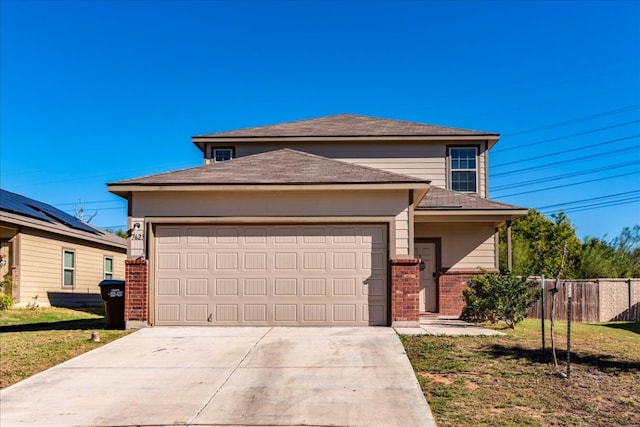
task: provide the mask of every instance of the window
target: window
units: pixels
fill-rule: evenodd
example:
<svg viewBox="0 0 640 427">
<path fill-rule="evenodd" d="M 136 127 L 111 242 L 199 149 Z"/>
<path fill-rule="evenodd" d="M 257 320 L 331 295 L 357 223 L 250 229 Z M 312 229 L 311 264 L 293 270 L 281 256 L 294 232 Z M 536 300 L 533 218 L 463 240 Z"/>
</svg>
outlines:
<svg viewBox="0 0 640 427">
<path fill-rule="evenodd" d="M 229 160 L 233 158 L 233 149 L 229 148 L 216 148 L 214 149 L 213 150 L 213 158 L 214 162 L 221 162 Z"/>
<path fill-rule="evenodd" d="M 63 286 L 67 287 L 71 287 L 75 286 L 75 252 L 71 250 L 63 250 Z"/>
<path fill-rule="evenodd" d="M 467 192 L 477 192 L 477 187 L 476 183 L 477 179 L 477 147 L 450 147 L 449 151 L 450 165 L 450 189 L 454 191 Z"/>
<path fill-rule="evenodd" d="M 112 279 L 113 277 L 113 258 L 111 257 L 105 257 L 104 260 L 104 279 Z"/>
</svg>

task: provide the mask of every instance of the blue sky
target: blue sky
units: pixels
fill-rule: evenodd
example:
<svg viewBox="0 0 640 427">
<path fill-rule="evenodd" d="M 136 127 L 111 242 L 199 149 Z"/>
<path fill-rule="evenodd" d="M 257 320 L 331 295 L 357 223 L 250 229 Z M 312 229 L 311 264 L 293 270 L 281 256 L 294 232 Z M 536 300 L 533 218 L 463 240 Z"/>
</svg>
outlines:
<svg viewBox="0 0 640 427">
<path fill-rule="evenodd" d="M 578 236 L 616 237 L 624 227 L 640 223 L 640 2 L 410 1 L 341 2 L 265 1 L 1 1 L 0 6 L 0 186 L 71 212 L 80 201 L 89 213 L 98 212 L 92 223 L 104 227 L 125 226 L 126 202 L 105 190 L 107 182 L 202 164 L 201 152 L 189 141 L 192 135 L 346 112 L 497 132 L 503 136 L 490 155 L 490 197 L 548 213 L 564 209 L 578 229 Z"/>
</svg>

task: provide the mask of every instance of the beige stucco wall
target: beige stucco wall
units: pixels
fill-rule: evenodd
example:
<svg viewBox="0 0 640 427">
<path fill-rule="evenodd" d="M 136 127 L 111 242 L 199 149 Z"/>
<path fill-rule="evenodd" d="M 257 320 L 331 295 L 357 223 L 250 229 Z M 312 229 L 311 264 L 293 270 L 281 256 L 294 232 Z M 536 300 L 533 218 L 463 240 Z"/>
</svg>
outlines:
<svg viewBox="0 0 640 427">
<path fill-rule="evenodd" d="M 640 279 L 599 279 L 599 315 L 600 321 L 605 321 L 616 320 L 617 317 L 635 305 L 640 304 Z"/>
<path fill-rule="evenodd" d="M 474 270 L 479 267 L 490 270 L 495 269 L 495 241 L 494 237 L 495 229 L 492 224 L 480 223 L 416 223 L 415 224 L 415 238 L 441 238 L 441 268 L 451 270 Z"/>
<path fill-rule="evenodd" d="M 350 142 L 328 143 L 262 143 L 248 144 L 244 143 L 225 145 L 234 147 L 236 157 L 241 157 L 253 154 L 285 148 L 289 148 L 322 156 L 366 166 L 373 167 L 422 179 L 431 180 L 431 184 L 443 188 L 447 188 L 447 168 L 446 164 L 447 146 L 455 145 L 450 141 L 410 142 L 391 141 L 387 142 L 356 143 Z M 458 144 L 466 146 L 478 146 L 479 150 L 478 173 L 479 196 L 486 197 L 486 156 L 485 143 L 481 141 L 474 141 Z"/>
<path fill-rule="evenodd" d="M 124 262 L 126 258 L 126 254 L 98 247 L 84 245 L 77 241 L 70 239 L 68 241 L 58 240 L 48 237 L 22 233 L 20 237 L 19 256 L 19 300 L 20 306 L 34 301 L 39 305 L 50 305 L 47 298 L 48 292 L 53 292 L 75 294 L 100 294 L 98 283 L 104 278 L 104 256 L 111 256 L 114 260 L 113 279 L 124 279 Z M 64 249 L 74 250 L 76 265 L 75 288 L 62 287 L 62 263 Z"/>
<path fill-rule="evenodd" d="M 358 218 L 365 218 L 370 221 L 382 218 L 379 222 L 389 222 L 392 246 L 390 250 L 392 256 L 409 256 L 409 235 L 408 192 L 399 190 L 369 191 L 335 191 L 232 192 L 218 192 L 193 191 L 189 192 L 141 192 L 132 194 L 132 218 L 156 217 L 183 218 L 203 217 L 250 218 L 255 217 L 257 223 L 262 218 L 282 218 L 283 222 L 300 221 L 307 218 L 311 221 L 322 221 L 323 217 L 331 218 L 338 217 L 353 218 L 354 222 L 358 222 Z"/>
</svg>

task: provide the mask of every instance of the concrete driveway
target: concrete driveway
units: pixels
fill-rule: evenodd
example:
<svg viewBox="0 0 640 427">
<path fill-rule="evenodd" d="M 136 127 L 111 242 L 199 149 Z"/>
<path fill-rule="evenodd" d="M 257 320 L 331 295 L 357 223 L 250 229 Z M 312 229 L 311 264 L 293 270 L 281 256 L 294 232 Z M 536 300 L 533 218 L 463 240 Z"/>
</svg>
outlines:
<svg viewBox="0 0 640 427">
<path fill-rule="evenodd" d="M 396 333 L 390 328 L 190 327 L 157 327 L 144 329 L 36 375 L 0 392 L 0 422 L 1 426 L 127 426 L 132 425 L 313 426 L 434 426 L 433 418 Z"/>
</svg>

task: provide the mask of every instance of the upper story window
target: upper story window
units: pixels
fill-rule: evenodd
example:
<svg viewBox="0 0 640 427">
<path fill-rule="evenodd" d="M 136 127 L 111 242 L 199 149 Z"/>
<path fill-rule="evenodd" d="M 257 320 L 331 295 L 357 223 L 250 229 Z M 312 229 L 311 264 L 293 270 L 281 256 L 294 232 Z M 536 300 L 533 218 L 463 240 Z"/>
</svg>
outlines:
<svg viewBox="0 0 640 427">
<path fill-rule="evenodd" d="M 217 163 L 217 162 L 221 162 L 229 160 L 233 158 L 233 149 L 231 148 L 214 148 L 212 154 L 213 161 Z"/>
<path fill-rule="evenodd" d="M 454 191 L 465 192 L 477 192 L 477 153 L 478 149 L 475 147 L 449 147 L 449 155 L 450 185 L 450 189 Z"/>
<path fill-rule="evenodd" d="M 105 257 L 104 260 L 104 279 L 112 279 L 113 277 L 113 258 L 111 257 Z"/>
<path fill-rule="evenodd" d="M 67 287 L 71 287 L 75 286 L 75 252 L 71 250 L 63 250 L 63 286 Z"/>
</svg>

